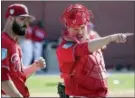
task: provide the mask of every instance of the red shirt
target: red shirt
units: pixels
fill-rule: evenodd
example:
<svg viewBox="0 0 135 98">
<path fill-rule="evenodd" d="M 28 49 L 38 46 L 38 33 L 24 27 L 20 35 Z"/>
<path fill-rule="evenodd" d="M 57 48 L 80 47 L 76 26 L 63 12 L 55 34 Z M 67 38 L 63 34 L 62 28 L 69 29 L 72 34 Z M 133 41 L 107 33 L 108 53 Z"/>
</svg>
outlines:
<svg viewBox="0 0 135 98">
<path fill-rule="evenodd" d="M 3 32 L 2 35 L 2 61 L 1 70 L 2 72 L 1 81 L 3 81 L 11 79 L 18 90 L 24 97 L 29 97 L 29 91 L 26 85 L 25 86 L 26 77 L 23 72 L 22 68 L 21 64 L 22 65 L 21 59 L 22 59 L 21 49 L 20 48 L 17 44 L 16 41 L 14 41 L 10 36 L 9 37 L 7 33 Z M 3 90 L 2 89 L 2 93 L 5 94 Z"/>
<path fill-rule="evenodd" d="M 107 93 L 106 73 L 104 62 L 104 61 L 101 50 L 95 51 L 97 52 L 90 53 L 88 49 L 88 42 L 77 43 L 75 42 L 70 42 L 63 40 L 63 41 L 58 47 L 56 53 L 57 51 L 57 56 L 61 73 L 62 78 L 64 79 L 66 94 L 74 96 L 88 96 L 86 97 L 100 96 L 105 97 Z"/>
<path fill-rule="evenodd" d="M 29 26 L 26 30 L 25 38 L 31 40 L 32 40 L 32 36 L 33 30 L 32 32 L 32 27 Z"/>
<path fill-rule="evenodd" d="M 33 41 L 37 42 L 41 42 L 44 41 L 45 37 L 46 37 L 46 33 L 43 29 L 36 26 L 36 27 L 33 28 L 33 36 L 32 37 Z"/>
</svg>

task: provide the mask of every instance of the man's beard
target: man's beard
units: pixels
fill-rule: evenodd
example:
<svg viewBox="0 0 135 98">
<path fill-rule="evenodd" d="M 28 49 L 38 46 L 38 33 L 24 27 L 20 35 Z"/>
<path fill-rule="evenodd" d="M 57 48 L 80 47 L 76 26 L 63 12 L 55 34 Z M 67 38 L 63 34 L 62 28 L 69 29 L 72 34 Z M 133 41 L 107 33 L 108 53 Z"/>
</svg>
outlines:
<svg viewBox="0 0 135 98">
<path fill-rule="evenodd" d="M 26 32 L 26 25 L 21 26 L 15 21 L 14 20 L 12 27 L 13 32 L 17 35 L 20 36 L 24 36 Z"/>
</svg>

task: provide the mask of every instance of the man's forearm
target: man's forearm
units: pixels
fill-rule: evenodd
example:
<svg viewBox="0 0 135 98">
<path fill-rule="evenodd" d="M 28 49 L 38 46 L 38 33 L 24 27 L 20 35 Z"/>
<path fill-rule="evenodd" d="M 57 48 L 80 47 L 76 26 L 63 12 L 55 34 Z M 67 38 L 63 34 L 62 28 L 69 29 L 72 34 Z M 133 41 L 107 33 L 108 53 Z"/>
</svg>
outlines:
<svg viewBox="0 0 135 98">
<path fill-rule="evenodd" d="M 34 62 L 33 64 L 28 67 L 27 67 L 23 69 L 24 73 L 28 79 L 28 77 L 29 77 L 38 70 L 39 70 L 38 66 L 37 68 Z"/>
<path fill-rule="evenodd" d="M 25 74 L 27 78 L 37 71 L 41 69 L 46 67 L 46 65 L 45 58 L 44 60 L 41 56 L 38 60 L 35 60 L 33 64 L 28 67 L 23 69 L 24 73 Z"/>
<path fill-rule="evenodd" d="M 107 37 L 102 37 L 92 40 L 88 42 L 88 50 L 91 52 L 93 52 L 97 50 L 102 48 L 103 47 L 107 45 L 111 42 L 110 36 L 105 36 Z"/>
<path fill-rule="evenodd" d="M 6 80 L 8 81 L 2 81 L 1 86 L 2 84 L 2 90 L 9 96 L 13 98 L 16 97 L 21 98 L 19 97 L 23 97 L 22 96 L 17 89 L 11 80 Z"/>
<path fill-rule="evenodd" d="M 97 50 L 102 48 L 102 47 L 107 45 L 111 42 L 121 43 L 125 43 L 126 41 L 127 36 L 133 36 L 133 34 L 132 33 L 128 33 L 122 34 L 123 33 L 119 33 L 117 34 L 113 34 L 108 36 L 95 39 L 88 42 L 88 48 L 89 52 L 93 52 Z"/>
</svg>

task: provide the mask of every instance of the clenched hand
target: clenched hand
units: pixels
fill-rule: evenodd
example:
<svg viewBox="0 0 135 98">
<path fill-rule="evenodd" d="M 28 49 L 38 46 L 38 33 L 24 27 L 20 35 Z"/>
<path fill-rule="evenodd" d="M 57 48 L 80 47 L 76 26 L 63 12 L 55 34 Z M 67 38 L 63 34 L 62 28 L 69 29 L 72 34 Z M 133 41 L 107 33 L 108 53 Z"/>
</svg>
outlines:
<svg viewBox="0 0 135 98">
<path fill-rule="evenodd" d="M 44 58 L 40 57 L 37 61 L 36 59 L 35 62 L 34 62 L 38 68 L 42 69 L 46 67 L 46 62 Z"/>
</svg>

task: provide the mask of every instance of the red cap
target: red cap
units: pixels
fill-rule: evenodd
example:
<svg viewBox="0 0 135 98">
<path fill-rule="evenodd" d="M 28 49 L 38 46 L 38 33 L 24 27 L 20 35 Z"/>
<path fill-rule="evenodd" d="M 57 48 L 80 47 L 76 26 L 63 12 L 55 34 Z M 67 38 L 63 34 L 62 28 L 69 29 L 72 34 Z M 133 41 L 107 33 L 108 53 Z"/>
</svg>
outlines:
<svg viewBox="0 0 135 98">
<path fill-rule="evenodd" d="M 90 22 L 90 18 L 94 16 L 93 15 L 92 12 L 82 5 L 80 4 L 74 4 L 76 5 L 72 5 L 65 10 L 61 18 L 61 21 L 67 26 L 72 27 L 79 26 L 83 24 L 85 24 L 89 22 Z"/>
<path fill-rule="evenodd" d="M 6 13 L 5 17 L 8 18 L 10 16 L 21 16 L 28 17 L 32 19 L 36 19 L 34 18 L 36 17 L 29 15 L 28 9 L 25 5 L 21 4 L 13 4 L 9 6 L 6 12 Z"/>
</svg>

